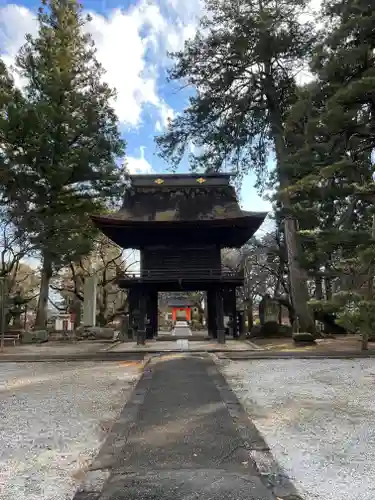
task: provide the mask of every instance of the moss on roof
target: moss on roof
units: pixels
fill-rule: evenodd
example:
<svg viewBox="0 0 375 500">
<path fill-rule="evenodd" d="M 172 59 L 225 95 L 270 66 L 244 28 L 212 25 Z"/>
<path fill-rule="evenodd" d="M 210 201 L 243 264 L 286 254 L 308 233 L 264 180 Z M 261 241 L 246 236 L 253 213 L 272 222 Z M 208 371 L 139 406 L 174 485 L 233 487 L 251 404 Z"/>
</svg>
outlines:
<svg viewBox="0 0 375 500">
<path fill-rule="evenodd" d="M 135 221 L 183 221 L 225 219 L 242 217 L 246 215 L 239 207 L 234 188 L 229 186 L 195 187 L 155 187 L 139 188 L 129 187 L 125 194 L 122 208 L 116 213 L 108 216 L 113 219 Z"/>
</svg>

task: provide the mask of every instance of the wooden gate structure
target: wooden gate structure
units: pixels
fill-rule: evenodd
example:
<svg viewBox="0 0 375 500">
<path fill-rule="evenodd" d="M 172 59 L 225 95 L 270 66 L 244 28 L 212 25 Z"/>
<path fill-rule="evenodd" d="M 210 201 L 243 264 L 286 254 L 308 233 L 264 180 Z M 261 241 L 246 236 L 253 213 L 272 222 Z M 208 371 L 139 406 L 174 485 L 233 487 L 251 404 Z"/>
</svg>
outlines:
<svg viewBox="0 0 375 500">
<path fill-rule="evenodd" d="M 244 276 L 242 271 L 230 271 L 221 265 L 221 248 L 239 248 L 245 244 L 261 225 L 268 213 L 243 211 L 240 207 L 234 189 L 230 182 L 230 174 L 217 173 L 204 175 L 192 174 L 131 175 L 129 186 L 126 190 L 122 207 L 117 213 L 91 216 L 94 224 L 108 237 L 124 249 L 140 249 L 140 271 L 119 276 L 118 283 L 120 287 L 128 290 L 130 319 L 137 325 L 137 344 L 144 344 L 147 338 L 152 338 L 158 334 L 158 291 L 191 291 L 202 290 L 207 293 L 207 312 L 208 334 L 220 343 L 225 343 L 223 297 L 230 298 L 233 317 L 236 317 L 236 287 L 243 286 Z"/>
</svg>

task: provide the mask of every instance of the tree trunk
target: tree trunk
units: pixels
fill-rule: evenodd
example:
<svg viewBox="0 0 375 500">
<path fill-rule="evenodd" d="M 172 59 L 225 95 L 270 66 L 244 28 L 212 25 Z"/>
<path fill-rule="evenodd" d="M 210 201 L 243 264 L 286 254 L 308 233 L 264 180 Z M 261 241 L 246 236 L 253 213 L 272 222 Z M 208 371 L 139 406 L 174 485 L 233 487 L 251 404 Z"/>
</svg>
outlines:
<svg viewBox="0 0 375 500">
<path fill-rule="evenodd" d="M 283 209 L 286 213 L 284 221 L 284 230 L 288 264 L 290 284 L 290 293 L 293 306 L 298 320 L 300 331 L 305 332 L 315 333 L 315 324 L 313 315 L 308 306 L 309 295 L 307 287 L 307 274 L 304 269 L 300 266 L 298 258 L 301 250 L 298 242 L 297 233 L 297 223 L 290 213 L 292 205 L 287 189 L 291 186 L 286 170 L 287 155 L 284 137 L 284 131 L 283 122 L 275 85 L 273 79 L 271 67 L 271 63 L 265 65 L 266 79 L 266 93 L 270 115 L 271 132 L 274 143 L 277 165 L 277 172 L 281 190 L 282 192 L 280 197 Z"/>
<path fill-rule="evenodd" d="M 281 304 L 279 302 L 278 317 L 278 324 L 281 325 L 283 324 L 283 309 Z"/>
<path fill-rule="evenodd" d="M 75 294 L 73 295 L 72 306 L 72 311 L 74 315 L 74 329 L 79 328 L 81 324 L 83 300 L 82 301 L 83 291 L 83 279 L 82 275 L 78 272 L 78 273 L 74 274 L 73 280 L 74 278 Z"/>
<path fill-rule="evenodd" d="M 34 328 L 42 330 L 46 329 L 47 323 L 47 308 L 48 302 L 50 281 L 52 277 L 52 264 L 50 260 L 47 255 L 43 255 L 43 263 L 41 273 L 41 277 L 40 290 L 38 302 L 37 309 L 36 319 Z"/>
<path fill-rule="evenodd" d="M 373 302 L 374 296 L 374 274 L 375 268 L 374 263 L 372 260 L 368 272 L 367 294 L 366 298 L 368 302 Z M 369 330 L 372 329 L 373 325 L 367 325 L 369 321 L 366 321 L 366 325 L 363 330 L 362 334 L 362 338 L 361 345 L 362 351 L 368 350 L 369 336 Z M 372 221 L 371 238 L 375 241 L 375 215 L 373 215 Z"/>
<path fill-rule="evenodd" d="M 328 301 L 332 299 L 332 281 L 331 277 L 325 277 L 324 284 L 325 282 L 325 296 L 327 301 Z"/>
<path fill-rule="evenodd" d="M 103 327 L 107 325 L 108 321 L 107 319 L 108 315 L 108 292 L 105 286 L 101 286 L 99 295 L 97 295 L 97 302 L 99 311 L 97 313 L 97 320 L 98 326 L 99 326 Z"/>
<path fill-rule="evenodd" d="M 261 301 L 259 303 L 258 307 L 258 311 L 259 321 L 260 325 L 264 325 L 265 321 L 265 313 L 266 303 L 265 305 L 266 300 L 265 297 L 262 297 Z"/>
<path fill-rule="evenodd" d="M 309 309 L 308 304 L 309 296 L 307 286 L 307 273 L 303 270 L 298 261 L 299 248 L 298 247 L 296 225 L 296 220 L 287 218 L 285 220 L 285 235 L 288 257 L 288 264 L 290 279 L 290 287 L 292 303 L 297 317 L 298 318 L 300 331 L 314 333 L 315 331 L 315 326 L 312 313 Z"/>
<path fill-rule="evenodd" d="M 247 315 L 248 331 L 250 333 L 252 329 L 254 324 L 253 313 L 253 302 L 251 298 L 247 300 L 246 311 Z"/>
<path fill-rule="evenodd" d="M 105 327 L 107 324 L 107 316 L 106 318 L 105 310 L 100 310 L 98 314 L 97 313 L 97 318 L 96 318 L 98 326 L 103 327 Z"/>
<path fill-rule="evenodd" d="M 78 329 L 81 324 L 82 308 L 82 302 L 78 297 L 74 296 L 73 301 L 72 308 L 74 316 L 74 329 Z"/>
<path fill-rule="evenodd" d="M 323 285 L 322 278 L 321 276 L 317 276 L 315 279 L 315 296 L 316 300 L 323 300 Z"/>
</svg>

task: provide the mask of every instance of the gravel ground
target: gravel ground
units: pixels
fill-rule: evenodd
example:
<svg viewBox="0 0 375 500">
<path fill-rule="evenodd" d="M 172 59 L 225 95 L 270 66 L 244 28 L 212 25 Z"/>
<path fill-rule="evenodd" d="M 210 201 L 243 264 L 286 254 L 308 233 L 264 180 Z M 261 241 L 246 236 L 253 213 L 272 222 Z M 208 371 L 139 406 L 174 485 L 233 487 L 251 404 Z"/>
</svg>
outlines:
<svg viewBox="0 0 375 500">
<path fill-rule="evenodd" d="M 111 349 L 116 344 L 109 342 L 92 341 L 70 342 L 49 341 L 41 344 L 23 344 L 14 346 L 12 345 L 6 345 L 5 348 L 4 353 L 17 355 L 30 354 L 34 355 L 53 354 L 61 355 L 68 354 L 86 353 L 106 351 Z"/>
<path fill-rule="evenodd" d="M 221 362 L 223 372 L 269 445 L 274 455 L 306 500 L 375 500 L 375 399 L 375 359 L 360 360 L 278 360 Z"/>
<path fill-rule="evenodd" d="M 68 362 L 64 363 L 22 363 L 0 364 L 0 500 L 66 500 L 72 498 L 77 487 L 83 479 L 85 470 L 97 453 L 109 429 L 121 410 L 140 375 L 141 363 L 119 363 Z"/>
</svg>

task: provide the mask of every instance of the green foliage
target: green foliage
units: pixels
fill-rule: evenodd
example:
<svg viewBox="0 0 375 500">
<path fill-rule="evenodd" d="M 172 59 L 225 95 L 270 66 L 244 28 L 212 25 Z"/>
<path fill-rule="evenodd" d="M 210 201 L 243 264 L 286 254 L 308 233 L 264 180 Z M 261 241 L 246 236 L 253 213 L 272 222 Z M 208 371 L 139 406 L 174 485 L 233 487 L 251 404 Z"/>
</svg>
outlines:
<svg viewBox="0 0 375 500">
<path fill-rule="evenodd" d="M 23 94 L 23 104 L 16 109 L 17 131 L 13 130 L 8 142 L 6 168 L 6 175 L 16 180 L 17 190 L 6 189 L 6 195 L 19 215 L 23 213 L 20 222 L 30 233 L 40 252 L 53 264 L 68 261 L 91 250 L 93 229 L 88 216 L 118 197 L 122 189 L 122 169 L 117 166 L 117 159 L 124 154 L 124 145 L 119 136 L 116 116 L 109 103 L 115 94 L 102 80 L 103 70 L 96 58 L 92 38 L 83 32 L 84 19 L 81 6 L 74 0 L 51 0 L 44 3 L 38 14 L 39 30 L 37 37 L 28 36 L 16 59 L 16 69 L 26 83 Z M 13 113 L 14 104 L 8 106 L 7 113 Z"/>
<path fill-rule="evenodd" d="M 372 90 L 375 84 L 375 40 L 373 36 L 373 26 L 375 15 L 372 6 L 363 0 L 352 2 L 327 1 L 323 5 L 324 35 L 311 61 L 311 68 L 315 78 L 314 82 L 300 89 L 298 102 L 292 107 L 287 119 L 288 171 L 295 183 L 287 189 L 293 201 L 293 212 L 303 214 L 299 219 L 301 236 L 305 252 L 304 264 L 312 274 L 318 273 L 330 282 L 334 282 L 337 293 L 323 301 L 315 301 L 309 305 L 317 312 L 336 313 L 338 322 L 348 330 L 370 333 L 375 325 L 373 284 L 375 257 L 374 247 L 373 208 L 375 188 L 372 178 L 371 152 L 375 143 L 375 111 Z"/>
<path fill-rule="evenodd" d="M 260 336 L 265 337 L 278 337 L 279 335 L 279 325 L 277 321 L 266 321 L 261 327 L 260 332 Z"/>
<path fill-rule="evenodd" d="M 279 325 L 279 336 L 282 337 L 290 338 L 292 335 L 292 327 L 288 325 L 282 324 L 283 325 Z"/>
<path fill-rule="evenodd" d="M 267 0 L 260 2 L 253 0 L 241 0 L 234 2 L 218 2 L 214 0 L 205 0 L 207 15 L 201 22 L 200 29 L 194 39 L 185 44 L 184 50 L 173 55 L 176 63 L 170 74 L 171 80 L 177 80 L 194 87 L 196 92 L 190 99 L 188 107 L 170 123 L 167 133 L 157 138 L 161 156 L 176 166 L 184 156 L 187 148 L 192 142 L 197 148 L 189 156 L 191 168 L 209 171 L 233 170 L 238 184 L 250 168 L 256 173 L 258 187 L 262 188 L 268 178 L 268 161 L 276 157 L 274 184 L 279 183 L 283 189 L 279 203 L 283 209 L 283 217 L 287 216 L 291 205 L 286 189 L 290 183 L 286 167 L 285 123 L 290 108 L 297 98 L 296 69 L 302 66 L 312 50 L 315 39 L 313 24 L 306 22 L 302 23 L 301 18 L 308 8 L 306 0 Z M 307 307 L 308 293 L 303 271 L 299 264 L 300 250 L 296 235 L 296 225 L 293 219 L 284 223 L 288 255 L 290 288 L 296 312 L 304 329 L 313 330 L 315 325 Z"/>
<path fill-rule="evenodd" d="M 321 300 L 311 299 L 309 302 L 309 306 L 314 312 L 319 313 L 328 313 L 326 314 L 336 313 L 340 311 L 342 307 L 340 304 L 331 300 Z"/>
<path fill-rule="evenodd" d="M 350 292 L 340 294 L 334 298 L 341 306 L 337 322 L 349 331 L 355 333 L 359 332 L 368 334 L 371 337 L 375 337 L 375 300 L 364 300 L 363 295 L 356 293 Z"/>
<path fill-rule="evenodd" d="M 1 146 L 0 151 L 0 203 L 7 208 L 9 201 L 17 190 L 19 186 L 18 182 L 25 179 L 23 176 L 14 176 L 10 164 L 11 157 L 19 155 L 22 144 L 22 134 L 23 124 L 21 111 L 24 105 L 24 99 L 20 91 L 15 88 L 14 81 L 2 60 L 0 58 L 0 142 Z"/>
<path fill-rule="evenodd" d="M 232 168 L 239 177 L 251 167 L 258 175 L 258 185 L 264 182 L 270 152 L 274 146 L 275 135 L 281 134 L 283 130 L 276 130 L 272 114 L 274 109 L 281 124 L 295 98 L 296 87 L 293 68 L 301 64 L 311 50 L 314 30 L 310 23 L 302 24 L 297 20 L 305 10 L 307 4 L 303 1 L 285 0 L 278 2 L 267 0 L 261 3 L 251 0 L 241 0 L 237 2 L 218 2 L 214 0 L 206 0 L 207 17 L 202 19 L 199 31 L 194 39 L 186 43 L 183 51 L 173 54 L 176 63 L 170 74 L 171 80 L 183 82 L 195 88 L 196 93 L 183 113 L 172 121 L 166 134 L 157 138 L 162 157 L 178 165 L 191 141 L 195 144 L 197 153 L 190 153 L 189 159 L 193 169 L 216 170 Z"/>
<path fill-rule="evenodd" d="M 203 329 L 203 327 L 201 323 L 202 322 L 196 321 L 192 321 L 191 326 L 191 330 L 194 331 L 199 331 Z"/>
</svg>

